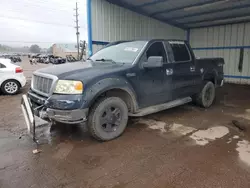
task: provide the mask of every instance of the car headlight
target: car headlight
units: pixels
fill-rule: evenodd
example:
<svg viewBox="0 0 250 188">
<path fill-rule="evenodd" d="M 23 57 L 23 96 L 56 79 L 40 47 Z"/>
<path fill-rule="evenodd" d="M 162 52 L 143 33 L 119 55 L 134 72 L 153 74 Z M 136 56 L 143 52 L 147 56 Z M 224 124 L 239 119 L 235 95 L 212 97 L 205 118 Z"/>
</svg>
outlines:
<svg viewBox="0 0 250 188">
<path fill-rule="evenodd" d="M 81 81 L 67 80 L 58 80 L 56 87 L 54 91 L 54 93 L 61 94 L 81 94 L 83 91 L 83 83 Z"/>
</svg>

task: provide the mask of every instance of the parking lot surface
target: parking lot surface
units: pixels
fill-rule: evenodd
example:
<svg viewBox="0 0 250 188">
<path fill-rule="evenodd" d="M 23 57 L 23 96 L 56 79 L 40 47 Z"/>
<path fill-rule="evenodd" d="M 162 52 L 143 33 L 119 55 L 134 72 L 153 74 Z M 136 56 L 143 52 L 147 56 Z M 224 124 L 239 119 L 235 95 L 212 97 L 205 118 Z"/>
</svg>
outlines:
<svg viewBox="0 0 250 188">
<path fill-rule="evenodd" d="M 231 187 L 244 188 L 250 187 L 250 86 L 226 85 L 222 88 L 218 89 L 215 103 L 210 109 L 204 109 L 190 104 L 164 111 L 141 118 L 131 118 L 124 134 L 115 140 L 107 142 L 98 142 L 90 137 L 87 132 L 87 128 L 83 125 L 74 126 L 70 125 L 58 125 L 52 129 L 48 123 L 39 121 L 38 133 L 40 153 L 34 155 L 31 151 L 37 147 L 26 133 L 26 128 L 20 106 L 20 101 L 22 94 L 26 93 L 30 85 L 30 81 L 17 96 L 0 96 L 0 187 L 5 188 L 55 188 L 59 187 L 66 188 L 118 188 L 137 187 L 150 188 L 154 187 L 161 188 L 227 188 Z M 42 64 L 30 65 L 26 59 L 21 64 L 29 81 L 33 71 L 41 67 L 50 66 Z M 242 131 L 233 125 L 233 121 L 246 128 Z"/>
</svg>

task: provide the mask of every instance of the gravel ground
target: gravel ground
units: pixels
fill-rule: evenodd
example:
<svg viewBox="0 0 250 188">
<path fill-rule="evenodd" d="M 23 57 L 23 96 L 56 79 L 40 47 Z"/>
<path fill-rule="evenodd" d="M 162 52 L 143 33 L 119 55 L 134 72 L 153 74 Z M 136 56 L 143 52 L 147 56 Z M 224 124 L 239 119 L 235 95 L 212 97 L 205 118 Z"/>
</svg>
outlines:
<svg viewBox="0 0 250 188">
<path fill-rule="evenodd" d="M 36 154 L 31 153 L 37 147 L 26 133 L 24 121 L 20 107 L 20 101 L 22 94 L 27 92 L 31 82 L 28 82 L 26 87 L 21 90 L 20 94 L 13 96 L 0 96 L 0 116 L 1 120 L 0 129 L 0 188 L 7 188 L 55 188 L 85 188 L 89 187 L 98 188 L 118 188 L 137 187 L 150 188 L 154 187 L 161 188 L 195 188 L 213 188 L 218 187 L 223 188 L 236 187 L 243 188 L 250 187 L 250 109 L 250 86 L 226 85 L 217 91 L 217 97 L 214 105 L 209 109 L 203 109 L 190 104 L 175 108 L 141 118 L 130 119 L 128 127 L 123 135 L 115 140 L 103 143 L 96 141 L 89 136 L 84 126 L 59 125 L 52 130 L 47 123 L 38 128 L 39 147 L 40 153 Z M 30 65 L 26 58 L 21 64 L 29 80 L 33 71 L 37 69 L 49 65 Z M 246 127 L 248 131 L 240 131 L 231 124 L 233 119 Z"/>
</svg>

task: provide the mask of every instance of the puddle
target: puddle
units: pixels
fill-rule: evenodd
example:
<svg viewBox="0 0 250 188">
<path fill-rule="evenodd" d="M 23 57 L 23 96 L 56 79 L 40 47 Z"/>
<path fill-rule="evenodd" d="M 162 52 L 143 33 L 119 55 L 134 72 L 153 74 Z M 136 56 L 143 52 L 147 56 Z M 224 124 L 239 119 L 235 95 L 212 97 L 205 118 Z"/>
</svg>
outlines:
<svg viewBox="0 0 250 188">
<path fill-rule="evenodd" d="M 145 124 L 149 127 L 148 128 L 155 130 L 160 130 L 162 133 L 171 132 L 178 135 L 186 135 L 193 132 L 198 130 L 192 127 L 185 126 L 181 124 L 174 123 L 167 127 L 167 124 L 165 122 L 153 120 L 151 119 L 140 119 L 138 122 L 138 123 Z"/>
<path fill-rule="evenodd" d="M 241 118 L 248 120 L 250 120 L 250 109 L 246 109 L 244 114 L 233 115 L 234 117 Z"/>
<path fill-rule="evenodd" d="M 163 133 L 167 132 L 166 131 L 165 126 L 166 128 L 166 123 L 161 121 L 158 121 L 150 119 L 141 119 L 137 122 L 139 123 L 148 125 L 148 128 L 155 130 L 159 130 Z"/>
<path fill-rule="evenodd" d="M 177 124 L 175 123 L 171 125 L 169 129 L 169 131 L 173 132 L 173 133 L 182 135 L 186 135 L 193 132 L 197 130 L 198 129 L 196 129 L 192 127 L 185 126 L 181 124 Z"/>
<path fill-rule="evenodd" d="M 233 115 L 234 117 L 241 118 L 248 120 L 250 120 L 250 114 L 240 114 L 238 115 Z"/>
<path fill-rule="evenodd" d="M 64 140 L 79 140 L 77 141 L 83 140 L 90 137 L 89 136 L 86 126 L 78 125 L 57 124 L 52 126 L 47 123 L 48 124 L 43 124 L 42 126 L 38 126 L 36 129 L 36 136 L 39 141 L 39 144 L 47 144 L 51 145 L 60 143 Z"/>
<path fill-rule="evenodd" d="M 246 140 L 241 140 L 243 141 L 238 141 L 236 150 L 238 151 L 240 159 L 247 164 L 250 165 L 250 142 Z"/>
<path fill-rule="evenodd" d="M 205 145 L 212 141 L 216 140 L 218 138 L 222 138 L 224 136 L 229 133 L 229 129 L 227 127 L 221 126 L 216 126 L 218 127 L 213 127 L 206 130 L 200 130 L 192 134 L 190 137 L 191 138 L 194 140 L 195 140 L 196 144 L 201 145 Z"/>
<path fill-rule="evenodd" d="M 141 119 L 136 123 L 139 123 L 147 125 L 149 129 L 158 130 L 160 130 L 162 134 L 163 133 L 170 132 L 177 135 L 183 135 L 192 134 L 189 137 L 195 141 L 197 145 L 205 145 L 209 143 L 210 142 L 223 137 L 229 133 L 229 129 L 227 127 L 223 126 L 218 126 L 209 128 L 205 130 L 197 130 L 196 128 L 185 126 L 181 124 L 174 123 L 169 126 L 164 122 L 150 119 Z M 234 137 L 229 139 L 230 140 L 226 143 L 230 143 L 233 139 L 237 139 L 240 137 L 236 135 Z"/>
</svg>

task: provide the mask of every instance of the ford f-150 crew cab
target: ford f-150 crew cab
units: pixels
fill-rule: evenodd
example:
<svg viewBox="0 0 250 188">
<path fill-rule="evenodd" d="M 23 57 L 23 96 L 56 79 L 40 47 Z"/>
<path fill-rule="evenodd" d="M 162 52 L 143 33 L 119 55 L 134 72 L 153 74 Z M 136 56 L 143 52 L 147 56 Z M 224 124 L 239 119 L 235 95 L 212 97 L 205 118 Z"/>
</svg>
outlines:
<svg viewBox="0 0 250 188">
<path fill-rule="evenodd" d="M 73 64 L 68 64 L 52 66 L 35 71 L 32 78 L 31 88 L 27 95 L 35 114 L 50 121 L 71 124 L 87 123 L 88 129 L 92 136 L 98 140 L 105 141 L 113 139 L 121 135 L 125 130 L 129 116 L 142 116 L 187 103 L 192 101 L 201 106 L 207 108 L 211 106 L 214 100 L 216 87 L 223 85 L 223 68 L 224 60 L 221 58 L 214 58 L 196 59 L 190 46 L 186 41 L 176 40 L 154 40 L 144 41 L 122 41 L 111 43 L 93 55 L 85 62 L 77 62 Z"/>
</svg>

